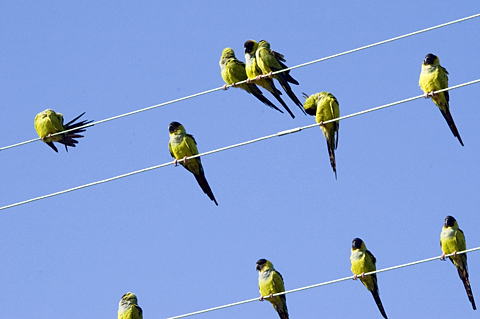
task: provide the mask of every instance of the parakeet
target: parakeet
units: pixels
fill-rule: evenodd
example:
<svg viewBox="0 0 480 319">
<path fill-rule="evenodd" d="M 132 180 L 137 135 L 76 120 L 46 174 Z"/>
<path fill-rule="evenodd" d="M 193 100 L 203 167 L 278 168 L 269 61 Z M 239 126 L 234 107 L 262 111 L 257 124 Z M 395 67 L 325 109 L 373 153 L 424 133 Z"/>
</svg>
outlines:
<svg viewBox="0 0 480 319">
<path fill-rule="evenodd" d="M 118 319 L 142 319 L 143 317 L 142 310 L 138 305 L 137 299 L 135 295 L 135 294 L 128 292 L 122 297 L 119 303 L 118 314 Z"/>
<path fill-rule="evenodd" d="M 236 85 L 236 83 L 242 81 L 247 80 L 247 77 L 245 69 L 245 63 L 238 60 L 235 56 L 234 50 L 230 48 L 226 48 L 222 51 L 222 55 L 219 63 L 221 70 L 221 75 L 226 84 L 243 89 L 248 93 L 252 94 L 263 103 L 268 106 L 282 113 L 284 112 L 279 109 L 271 102 L 267 99 L 256 85 L 252 83 L 245 83 Z M 226 85 L 224 85 L 224 90 L 226 89 Z"/>
<path fill-rule="evenodd" d="M 247 40 L 244 44 L 246 63 L 246 73 L 249 80 L 255 80 L 255 84 L 259 85 L 264 88 L 272 94 L 282 105 L 285 108 L 292 118 L 296 118 L 294 115 L 280 96 L 283 93 L 276 88 L 274 84 L 273 79 L 267 77 L 265 78 L 258 78 L 263 74 L 257 63 L 256 58 L 256 52 L 258 47 L 258 43 L 253 40 Z"/>
<path fill-rule="evenodd" d="M 423 62 L 419 81 L 419 85 L 424 92 L 427 99 L 430 94 L 432 98 L 433 102 L 437 105 L 449 126 L 454 136 L 457 137 L 461 145 L 464 146 L 463 142 L 457 129 L 449 109 L 449 92 L 447 91 L 442 92 L 431 95 L 431 93 L 438 90 L 444 89 L 448 87 L 448 73 L 446 69 L 440 65 L 439 57 L 429 53 L 426 56 Z"/>
<path fill-rule="evenodd" d="M 264 75 L 270 74 L 277 71 L 288 68 L 283 62 L 286 62 L 283 55 L 270 49 L 270 44 L 265 40 L 263 40 L 258 43 L 258 47 L 256 53 L 256 61 L 259 67 Z M 273 78 L 277 79 L 287 94 L 292 100 L 302 111 L 305 115 L 305 111 L 302 104 L 296 96 L 290 87 L 289 82 L 293 84 L 298 85 L 299 83 L 290 75 L 290 71 L 273 74 Z"/>
<path fill-rule="evenodd" d="M 449 257 L 452 262 L 456 267 L 459 275 L 464 285 L 466 292 L 474 310 L 476 310 L 476 307 L 472 291 L 469 280 L 467 261 L 467 254 L 462 254 L 458 255 L 455 253 L 466 250 L 466 242 L 464 234 L 462 230 L 460 230 L 457 222 L 453 216 L 447 216 L 440 236 L 441 246 L 443 253 L 441 259 L 444 260 L 446 254 L 455 254 Z"/>
<path fill-rule="evenodd" d="M 383 317 L 387 319 L 387 316 L 384 309 L 379 295 L 379 291 L 377 282 L 377 278 L 376 274 L 365 276 L 365 273 L 371 272 L 376 270 L 376 259 L 371 252 L 367 250 L 365 243 L 359 238 L 355 238 L 352 243 L 351 254 L 350 261 L 351 259 L 351 269 L 354 275 L 355 281 L 359 275 L 361 281 L 365 286 L 372 294 L 377 305 Z"/>
<path fill-rule="evenodd" d="M 281 319 L 289 319 L 288 311 L 286 303 L 286 298 L 285 294 L 279 296 L 271 297 L 274 293 L 275 294 L 286 291 L 285 290 L 283 279 L 280 273 L 274 269 L 273 264 L 269 261 L 265 259 L 259 259 L 256 264 L 256 269 L 259 273 L 259 290 L 261 295 L 260 300 L 262 302 L 264 297 L 269 296 L 268 301 L 270 301 L 272 305 L 278 314 Z"/>
<path fill-rule="evenodd" d="M 321 124 L 326 121 L 340 117 L 339 105 L 337 100 L 333 94 L 326 92 L 319 92 L 321 93 L 314 94 L 307 98 L 303 106 L 308 114 L 316 116 L 316 122 L 320 124 L 322 125 L 320 127 L 327 142 L 327 146 L 330 158 L 331 165 L 337 179 L 335 154 L 338 144 L 339 121 L 332 122 L 324 124 Z"/>
<path fill-rule="evenodd" d="M 82 116 L 85 112 L 81 114 L 71 121 L 64 125 L 63 122 L 63 115 L 50 109 L 48 109 L 36 115 L 34 122 L 35 128 L 37 133 L 43 142 L 50 146 L 55 152 L 59 152 L 57 148 L 52 142 L 58 142 L 64 144 L 67 152 L 68 152 L 67 146 L 75 147 L 78 142 L 75 138 L 80 138 L 84 136 L 77 134 L 85 131 L 85 128 L 75 130 L 62 134 L 51 136 L 51 135 L 62 131 L 80 127 L 93 122 L 93 120 L 89 121 L 85 120 L 77 123 L 73 123 Z"/>
<path fill-rule="evenodd" d="M 194 158 L 187 161 L 187 157 L 199 154 L 194 137 L 186 132 L 185 128 L 179 122 L 171 122 L 169 125 L 169 136 L 170 134 L 169 148 L 171 156 L 175 159 L 175 164 L 176 166 L 176 161 L 183 158 L 185 160 L 180 164 L 193 174 L 205 194 L 218 206 L 218 204 L 210 187 L 206 179 L 201 162 L 200 157 Z"/>
</svg>

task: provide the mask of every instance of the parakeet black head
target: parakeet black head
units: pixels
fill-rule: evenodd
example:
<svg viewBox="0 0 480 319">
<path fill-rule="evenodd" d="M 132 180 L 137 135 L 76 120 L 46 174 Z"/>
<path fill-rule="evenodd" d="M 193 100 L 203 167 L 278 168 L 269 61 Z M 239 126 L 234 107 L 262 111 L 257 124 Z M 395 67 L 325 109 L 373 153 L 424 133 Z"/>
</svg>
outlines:
<svg viewBox="0 0 480 319">
<path fill-rule="evenodd" d="M 169 124 L 169 133 L 173 133 L 179 129 L 181 127 L 183 127 L 182 124 L 179 123 L 174 121 Z"/>
<path fill-rule="evenodd" d="M 430 65 L 434 64 L 435 60 L 439 58 L 438 57 L 431 53 L 430 53 L 428 54 L 427 54 L 424 60 L 423 64 L 426 65 Z"/>
<path fill-rule="evenodd" d="M 444 227 L 452 227 L 454 226 L 456 222 L 455 218 L 451 216 L 447 216 L 445 219 Z"/>
<path fill-rule="evenodd" d="M 245 53 L 248 54 L 253 53 L 251 52 L 255 49 L 254 48 L 257 43 L 253 40 L 247 40 L 244 44 Z"/>
<path fill-rule="evenodd" d="M 257 271 L 261 271 L 267 263 L 269 261 L 265 259 L 259 259 L 256 264 L 256 269 Z"/>
<path fill-rule="evenodd" d="M 363 242 L 360 238 L 355 238 L 352 243 L 352 249 L 361 249 Z"/>
</svg>

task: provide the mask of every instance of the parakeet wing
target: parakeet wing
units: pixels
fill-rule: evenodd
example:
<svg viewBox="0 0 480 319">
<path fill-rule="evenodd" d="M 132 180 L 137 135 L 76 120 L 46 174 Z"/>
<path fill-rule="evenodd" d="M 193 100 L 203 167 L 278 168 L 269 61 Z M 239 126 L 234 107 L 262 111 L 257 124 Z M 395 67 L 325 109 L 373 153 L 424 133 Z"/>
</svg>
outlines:
<svg viewBox="0 0 480 319">
<path fill-rule="evenodd" d="M 372 261 L 372 262 L 375 266 L 376 262 L 376 259 L 372 253 L 368 250 L 366 252 Z"/>
<path fill-rule="evenodd" d="M 199 154 L 197 147 L 197 145 L 195 140 L 193 136 L 189 134 L 186 134 L 186 144 L 188 148 L 189 148 L 192 153 L 192 155 L 195 155 Z M 197 159 L 200 160 L 200 158 Z"/>
<path fill-rule="evenodd" d="M 458 229 L 456 232 L 455 237 L 456 242 L 458 250 L 458 251 L 462 251 L 466 250 L 466 242 L 464 234 L 462 230 Z M 465 255 L 466 257 L 466 254 Z"/>
<path fill-rule="evenodd" d="M 439 69 L 444 72 L 439 72 L 438 79 L 439 83 L 441 88 L 447 88 L 448 86 L 448 72 L 444 67 L 440 66 L 439 65 Z M 444 93 L 446 101 L 449 102 L 449 95 L 448 91 L 444 91 L 443 93 Z"/>
<path fill-rule="evenodd" d="M 277 293 L 285 291 L 284 282 L 283 283 L 283 278 L 280 273 L 276 271 L 273 276 L 273 283 L 274 289 Z M 283 296 L 285 296 L 284 294 Z"/>
<path fill-rule="evenodd" d="M 170 141 L 168 147 L 169 145 L 169 151 L 172 157 L 175 158 L 175 156 L 172 150 L 171 144 Z"/>
</svg>

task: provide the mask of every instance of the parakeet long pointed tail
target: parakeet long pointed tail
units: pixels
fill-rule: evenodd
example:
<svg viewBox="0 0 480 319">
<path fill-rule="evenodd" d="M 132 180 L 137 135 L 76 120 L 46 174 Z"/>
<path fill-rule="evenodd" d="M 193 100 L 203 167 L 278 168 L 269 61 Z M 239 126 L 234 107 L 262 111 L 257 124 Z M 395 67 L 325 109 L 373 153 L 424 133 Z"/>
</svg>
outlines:
<svg viewBox="0 0 480 319">
<path fill-rule="evenodd" d="M 465 269 L 461 269 L 457 267 L 458 273 L 463 283 L 470 302 L 471 302 L 473 309 L 476 310 L 476 307 L 473 295 L 469 281 L 468 276 L 467 270 Z"/>
<path fill-rule="evenodd" d="M 292 118 L 295 118 L 294 114 L 291 111 L 281 97 L 280 98 L 281 92 L 279 90 L 274 87 L 272 87 L 272 88 L 274 92 L 270 92 L 282 105 L 285 108 Z"/>
<path fill-rule="evenodd" d="M 283 303 L 278 303 L 272 304 L 274 308 L 277 312 L 280 318 L 283 319 L 289 319 L 288 311 L 285 302 L 281 302 Z"/>
<path fill-rule="evenodd" d="M 333 134 L 332 137 L 329 141 L 327 138 L 327 146 L 329 154 L 331 165 L 333 170 L 335 174 L 335 178 L 337 179 L 336 165 L 335 156 L 335 139 Z"/>
<path fill-rule="evenodd" d="M 285 77 L 286 81 L 287 81 L 293 84 L 298 85 L 299 85 L 299 82 L 293 78 L 290 74 L 290 70 L 289 70 L 282 73 Z M 279 64 L 283 67 L 281 68 L 284 69 L 288 68 L 282 61 L 278 60 Z"/>
<path fill-rule="evenodd" d="M 210 187 L 207 181 L 204 173 L 203 170 L 199 173 L 201 174 L 194 174 L 195 178 L 205 194 L 218 206 L 218 204 Z"/>
<path fill-rule="evenodd" d="M 53 142 L 46 142 L 47 145 L 51 147 L 54 151 L 58 153 L 58 149 L 56 147 Z"/>
<path fill-rule="evenodd" d="M 452 116 L 449 110 L 444 111 L 440 109 L 441 112 L 450 128 L 454 136 L 457 137 L 457 138 L 462 146 L 464 146 L 463 142 L 457 129 Z"/>
<path fill-rule="evenodd" d="M 280 73 L 276 75 L 276 77 L 279 81 L 282 87 L 285 91 L 287 94 L 296 105 L 299 106 L 303 113 L 306 114 L 305 109 L 304 111 L 303 105 L 300 101 L 296 96 L 288 83 L 288 81 L 284 73 Z"/>
<path fill-rule="evenodd" d="M 387 319 L 388 319 L 385 311 L 382 304 L 378 291 L 378 287 L 376 287 L 376 290 L 375 288 L 373 292 L 372 290 L 372 294 L 377 305 L 379 310 L 384 318 Z"/>
<path fill-rule="evenodd" d="M 259 87 L 254 86 L 255 89 L 252 88 L 251 93 L 258 99 L 263 103 L 268 106 L 282 113 L 284 113 L 283 111 L 278 108 L 270 101 L 266 98 L 258 88 Z"/>
<path fill-rule="evenodd" d="M 68 149 L 67 146 L 75 147 L 78 142 L 75 138 L 81 138 L 85 136 L 78 134 L 79 133 L 86 131 L 86 128 L 82 128 L 80 129 L 76 129 L 66 133 L 65 134 L 61 140 L 57 142 L 64 144 L 67 151 L 68 153 Z M 94 121 L 92 120 L 84 120 L 80 122 L 76 123 L 73 123 L 86 113 L 84 112 L 66 124 L 64 126 L 64 130 L 68 130 L 83 126 L 92 122 Z"/>
</svg>

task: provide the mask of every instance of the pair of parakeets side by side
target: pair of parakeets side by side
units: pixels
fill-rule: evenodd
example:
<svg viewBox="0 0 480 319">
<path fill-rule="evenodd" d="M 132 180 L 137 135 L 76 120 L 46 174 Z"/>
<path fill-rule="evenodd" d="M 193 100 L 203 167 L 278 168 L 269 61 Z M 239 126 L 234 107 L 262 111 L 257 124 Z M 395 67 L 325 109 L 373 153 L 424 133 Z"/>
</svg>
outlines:
<svg viewBox="0 0 480 319">
<path fill-rule="evenodd" d="M 444 224 L 440 236 L 442 252 L 441 260 L 444 260 L 445 255 L 454 254 L 449 258 L 456 267 L 459 275 L 464 285 L 468 298 L 471 303 L 475 311 L 476 307 L 469 279 L 466 253 L 460 254 L 455 253 L 466 250 L 466 243 L 463 231 L 459 229 L 457 221 L 451 216 L 446 216 Z M 353 280 L 359 279 L 372 294 L 376 304 L 383 318 L 388 319 L 380 297 L 377 278 L 376 274 L 364 275 L 368 273 L 376 271 L 376 259 L 372 253 L 368 250 L 364 242 L 360 238 L 356 238 L 352 241 L 350 261 L 351 259 L 351 270 L 354 275 Z M 285 294 L 274 296 L 273 295 L 284 292 L 285 288 L 282 275 L 275 269 L 270 261 L 265 259 L 259 259 L 256 264 L 256 268 L 258 275 L 259 290 L 261 295 L 260 300 L 262 301 L 266 296 L 278 314 L 281 319 L 287 319 L 289 318 Z"/>
</svg>

